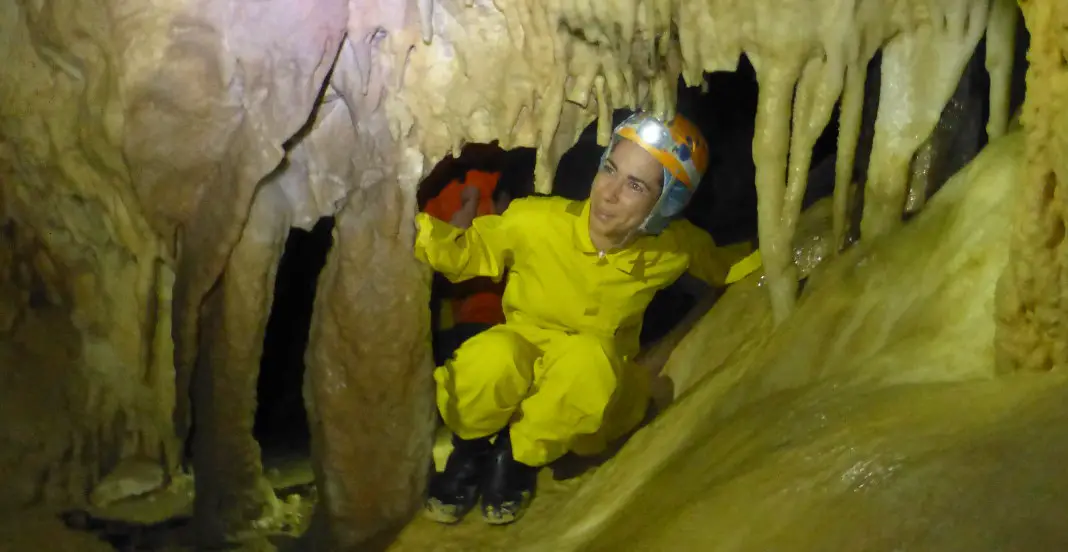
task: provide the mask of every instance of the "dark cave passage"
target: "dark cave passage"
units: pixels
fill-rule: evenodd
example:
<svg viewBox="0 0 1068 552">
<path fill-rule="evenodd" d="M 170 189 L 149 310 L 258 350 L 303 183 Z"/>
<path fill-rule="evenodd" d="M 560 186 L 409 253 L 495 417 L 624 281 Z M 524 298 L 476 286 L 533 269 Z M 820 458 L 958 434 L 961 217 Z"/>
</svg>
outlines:
<svg viewBox="0 0 1068 552">
<path fill-rule="evenodd" d="M 265 457 L 273 454 L 308 453 L 310 440 L 307 417 L 302 393 L 304 370 L 304 353 L 307 346 L 317 282 L 332 243 L 333 217 L 324 217 L 318 221 L 310 232 L 297 228 L 290 231 L 278 268 L 271 311 L 266 329 L 257 388 L 258 405 L 255 418 L 254 435 L 261 446 Z"/>
</svg>

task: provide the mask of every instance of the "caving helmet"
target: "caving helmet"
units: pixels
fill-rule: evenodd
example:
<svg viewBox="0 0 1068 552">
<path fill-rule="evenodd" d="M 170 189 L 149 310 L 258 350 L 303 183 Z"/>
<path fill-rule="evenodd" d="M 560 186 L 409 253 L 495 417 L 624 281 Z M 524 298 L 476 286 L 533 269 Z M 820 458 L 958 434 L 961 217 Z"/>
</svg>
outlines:
<svg viewBox="0 0 1068 552">
<path fill-rule="evenodd" d="M 677 216 L 683 211 L 695 192 L 708 165 L 709 156 L 708 145 L 699 129 L 689 120 L 677 113 L 670 121 L 665 122 L 649 113 L 638 111 L 614 128 L 612 138 L 601 159 L 602 168 L 613 148 L 619 140 L 625 139 L 635 143 L 651 154 L 663 167 L 661 195 L 650 213 L 638 228 L 641 232 L 657 235 Z"/>
</svg>

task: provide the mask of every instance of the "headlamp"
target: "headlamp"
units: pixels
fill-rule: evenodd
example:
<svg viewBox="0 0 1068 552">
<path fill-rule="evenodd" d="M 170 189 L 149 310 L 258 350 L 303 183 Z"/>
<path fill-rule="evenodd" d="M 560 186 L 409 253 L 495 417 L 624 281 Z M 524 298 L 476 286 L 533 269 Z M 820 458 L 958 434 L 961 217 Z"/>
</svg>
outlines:
<svg viewBox="0 0 1068 552">
<path fill-rule="evenodd" d="M 655 121 L 647 120 L 641 126 L 638 131 L 638 135 L 643 141 L 652 146 L 658 147 L 666 134 L 663 127 Z"/>
</svg>

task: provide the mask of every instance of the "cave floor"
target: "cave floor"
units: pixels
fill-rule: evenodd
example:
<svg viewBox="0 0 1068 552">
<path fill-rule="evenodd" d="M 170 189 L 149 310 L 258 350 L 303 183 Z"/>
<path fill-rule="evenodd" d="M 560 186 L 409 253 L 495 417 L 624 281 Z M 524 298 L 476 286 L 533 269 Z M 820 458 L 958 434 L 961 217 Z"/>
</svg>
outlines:
<svg viewBox="0 0 1068 552">
<path fill-rule="evenodd" d="M 60 516 L 65 527 L 42 521 L 35 522 L 50 534 L 65 534 L 71 541 L 80 543 L 69 550 L 145 550 L 173 552 L 195 550 L 192 520 L 194 487 L 192 475 L 182 475 L 165 489 L 119 501 L 104 508 L 91 507 L 83 511 L 68 512 Z M 237 538 L 241 550 L 268 550 L 285 549 L 305 531 L 317 500 L 313 469 L 307 451 L 269 446 L 264 451 L 263 462 L 265 475 L 279 499 L 276 515 L 259 523 L 254 531 Z M 86 542 L 95 542 L 99 548 L 86 547 Z M 27 536 L 23 542 L 38 542 Z M 25 550 L 29 548 L 11 548 L 10 550 Z M 0 552 L 8 549 L 0 547 Z"/>
<path fill-rule="evenodd" d="M 0 534 L 16 534 L 26 522 L 37 531 L 21 532 L 21 539 L 4 539 L 0 552 L 21 550 L 47 542 L 61 550 L 93 551 L 98 550 L 181 552 L 196 550 L 192 519 L 194 488 L 192 475 L 183 475 L 167 488 L 117 502 L 105 508 L 93 508 L 65 513 L 58 519 L 45 513 L 32 513 L 0 526 Z M 272 445 L 264 448 L 264 473 L 279 498 L 278 515 L 253 531 L 236 539 L 240 550 L 295 550 L 311 516 L 317 500 L 313 468 L 305 449 Z M 560 504 L 612 451 L 601 458 L 583 459 L 567 457 L 539 474 L 537 503 Z M 440 543 L 460 543 L 476 546 L 498 540 L 500 531 L 488 531 L 476 511 L 460 523 L 450 526 L 440 525 L 416 515 L 405 531 Z M 451 434 L 442 427 L 435 438 L 434 459 L 440 470 L 451 451 Z"/>
</svg>

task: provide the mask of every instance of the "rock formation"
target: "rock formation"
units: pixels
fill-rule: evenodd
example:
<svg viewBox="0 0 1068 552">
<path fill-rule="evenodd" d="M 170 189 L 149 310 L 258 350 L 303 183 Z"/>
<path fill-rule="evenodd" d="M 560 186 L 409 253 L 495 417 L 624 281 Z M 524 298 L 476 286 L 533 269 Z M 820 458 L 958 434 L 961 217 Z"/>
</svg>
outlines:
<svg viewBox="0 0 1068 552">
<path fill-rule="evenodd" d="M 1020 2 L 1032 39 L 1029 57 L 1030 67 L 1027 74 L 1027 97 L 1021 117 L 1027 131 L 1026 169 L 1021 181 L 1012 233 L 1012 261 L 1001 281 L 999 290 L 998 365 L 1003 372 L 1024 371 L 1048 371 L 1063 367 L 1068 360 L 1068 326 L 1064 323 L 1065 303 L 1065 218 L 1068 205 L 1062 184 L 1068 177 L 1068 162 L 1063 154 L 1064 134 L 1068 129 L 1068 100 L 1055 92 L 1058 83 L 1068 77 L 1068 46 L 1065 42 L 1065 25 L 1068 20 L 1068 8 L 1060 2 Z"/>
<path fill-rule="evenodd" d="M 1009 0 L 686 1 L 362 0 L 271 1 L 18 0 L 0 5 L 0 362 L 0 512 L 36 505 L 55 509 L 82 506 L 105 477 L 124 465 L 158 464 L 165 482 L 180 477 L 192 452 L 200 542 L 218 543 L 274 516 L 279 506 L 263 479 L 258 446 L 251 434 L 257 372 L 277 264 L 290 227 L 310 228 L 322 216 L 335 216 L 334 245 L 319 281 L 304 386 L 320 497 L 313 537 L 328 550 L 346 550 L 384 539 L 407 522 L 422 493 L 433 427 L 427 304 L 429 275 L 409 255 L 417 184 L 435 162 L 470 141 L 537 148 L 537 188 L 548 192 L 556 161 L 594 119 L 602 141 L 608 138 L 612 110 L 629 106 L 671 113 L 679 76 L 695 85 L 705 72 L 733 70 L 743 52 L 753 62 L 761 86 L 753 150 L 765 271 L 762 288 L 732 290 L 766 309 L 750 313 L 759 337 L 730 342 L 721 363 L 733 379 L 696 387 L 709 367 L 680 351 L 666 370 L 704 399 L 719 419 L 770 392 L 802 386 L 824 371 L 868 367 L 856 378 L 905 382 L 926 379 L 896 365 L 925 366 L 938 357 L 884 356 L 881 347 L 906 347 L 911 335 L 891 334 L 890 313 L 862 317 L 864 302 L 893 296 L 885 272 L 934 270 L 931 281 L 956 282 L 968 323 L 935 317 L 913 321 L 948 343 L 966 343 L 943 333 L 989 315 L 981 333 L 968 334 L 975 366 L 945 371 L 943 380 L 985 376 L 995 354 L 1003 372 L 1048 370 L 1065 365 L 1064 266 L 1064 98 L 1067 8 L 1053 0 L 1020 0 L 1032 41 L 1022 136 L 1008 136 L 971 169 L 924 224 L 900 226 L 908 197 L 923 197 L 923 149 L 984 33 L 991 86 L 989 136 L 1005 134 L 1017 8 Z M 813 144 L 839 101 L 841 110 L 832 235 L 836 245 L 850 232 L 847 212 L 869 61 L 881 50 L 883 59 L 878 117 L 864 190 L 861 245 L 839 256 L 804 304 L 797 304 L 798 272 L 793 250 Z M 580 526 L 562 514 L 543 526 L 560 550 L 624 538 L 628 501 L 602 508 L 598 490 L 641 464 L 634 446 L 587 482 L 568 510 L 596 516 Z M 800 348 L 799 328 L 819 308 L 828 347 L 798 366 L 780 352 L 753 353 L 759 343 Z M 1011 254 L 973 261 L 943 251 L 954 244 L 971 253 L 1004 237 L 1009 216 L 986 203 L 1020 199 L 1011 220 Z M 669 413 L 637 438 L 705 446 L 711 426 L 677 433 L 656 429 L 688 415 Z M 910 397 L 889 391 L 863 406 L 842 405 L 838 415 L 868 416 Z M 672 489 L 649 474 L 682 452 L 648 462 L 631 484 Z M 879 346 L 842 356 L 859 327 L 882 337 Z M 676 547 L 684 542 L 651 531 L 634 539 Z M 994 417 L 990 410 L 954 421 L 974 427 Z M 1021 395 L 1008 392 L 996 406 L 1008 415 Z M 744 489 L 745 477 L 728 470 L 714 476 Z M 744 377 L 746 393 L 712 391 Z M 869 260 L 868 254 L 914 259 L 908 265 Z M 1002 268 L 994 332 L 993 283 Z M 730 292 L 706 321 L 730 311 Z M 1012 194 L 1004 182 L 1016 170 L 1021 176 Z M 811 396 L 832 401 L 828 388 Z"/>
</svg>

